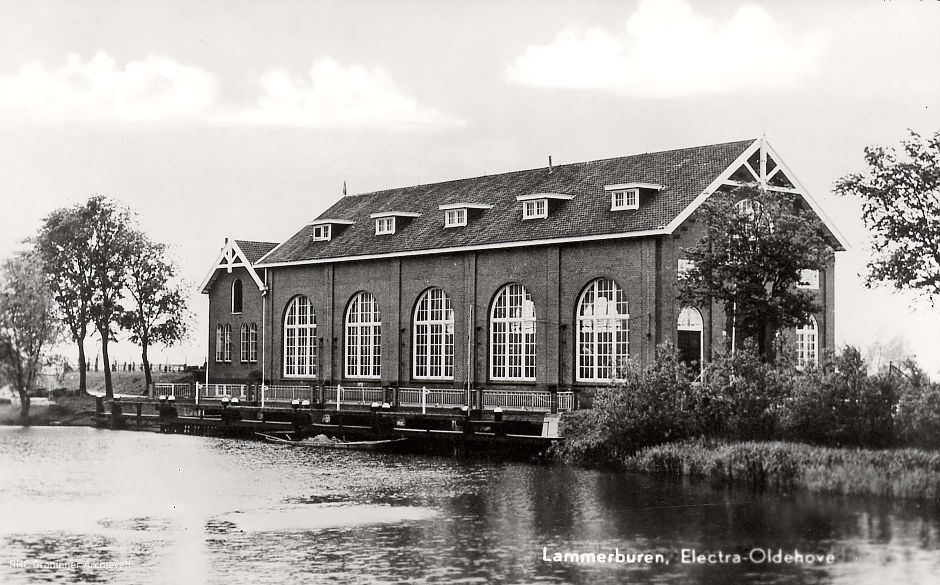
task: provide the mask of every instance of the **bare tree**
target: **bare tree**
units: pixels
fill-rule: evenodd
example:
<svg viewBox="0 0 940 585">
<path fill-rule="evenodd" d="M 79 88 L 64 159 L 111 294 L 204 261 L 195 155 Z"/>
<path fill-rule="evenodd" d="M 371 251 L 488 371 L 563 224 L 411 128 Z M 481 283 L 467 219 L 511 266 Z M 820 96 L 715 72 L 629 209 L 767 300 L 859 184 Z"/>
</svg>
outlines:
<svg viewBox="0 0 940 585">
<path fill-rule="evenodd" d="M 4 262 L 0 270 L 0 373 L 16 387 L 21 400 L 21 417 L 24 422 L 28 421 L 30 402 L 29 392 L 45 363 L 46 353 L 55 343 L 60 333 L 60 325 L 55 317 L 54 302 L 42 265 L 41 255 L 34 250 L 18 253 Z"/>
</svg>

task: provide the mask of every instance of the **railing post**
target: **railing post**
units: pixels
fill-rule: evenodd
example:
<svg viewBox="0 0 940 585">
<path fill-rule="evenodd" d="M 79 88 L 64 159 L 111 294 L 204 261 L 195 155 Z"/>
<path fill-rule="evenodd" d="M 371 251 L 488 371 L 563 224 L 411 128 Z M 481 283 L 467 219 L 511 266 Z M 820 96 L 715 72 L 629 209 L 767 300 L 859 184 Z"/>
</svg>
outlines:
<svg viewBox="0 0 940 585">
<path fill-rule="evenodd" d="M 426 414 L 427 401 L 428 391 L 425 385 L 424 387 L 421 388 L 421 413 Z"/>
<path fill-rule="evenodd" d="M 558 414 L 558 390 L 557 386 L 553 385 L 549 387 L 550 401 L 550 414 Z"/>
<path fill-rule="evenodd" d="M 193 392 L 195 404 L 199 405 L 199 397 L 200 391 L 198 382 L 192 381 L 194 382 L 190 382 L 190 387 Z"/>
<path fill-rule="evenodd" d="M 338 384 L 337 386 L 336 395 L 336 410 L 339 411 L 340 409 L 341 404 L 342 386 Z"/>
</svg>

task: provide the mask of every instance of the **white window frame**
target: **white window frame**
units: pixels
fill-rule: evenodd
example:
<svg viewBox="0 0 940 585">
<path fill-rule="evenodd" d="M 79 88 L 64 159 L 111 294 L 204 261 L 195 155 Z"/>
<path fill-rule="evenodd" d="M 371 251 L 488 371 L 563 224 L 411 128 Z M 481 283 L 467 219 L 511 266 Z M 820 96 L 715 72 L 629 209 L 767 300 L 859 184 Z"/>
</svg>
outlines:
<svg viewBox="0 0 940 585">
<path fill-rule="evenodd" d="M 243 323 L 240 327 L 240 353 L 239 351 L 240 362 L 245 363 L 249 363 L 249 326 L 247 323 Z"/>
<path fill-rule="evenodd" d="M 699 375 L 704 371 L 704 320 L 700 310 L 694 307 L 686 306 L 681 309 L 677 318 L 677 331 L 690 331 L 699 333 L 699 347 L 700 351 L 699 360 Z M 692 316 L 692 318 L 684 318 L 684 316 Z"/>
<path fill-rule="evenodd" d="M 611 191 L 611 211 L 635 210 L 639 208 L 640 191 L 639 188 L 631 188 L 627 189 L 619 189 Z"/>
<path fill-rule="evenodd" d="M 807 364 L 818 365 L 819 355 L 819 332 L 818 323 L 814 315 L 810 315 L 809 320 L 803 325 L 796 329 L 797 343 L 797 368 L 801 369 L 805 368 Z"/>
<path fill-rule="evenodd" d="M 316 241 L 331 241 L 331 224 L 313 225 L 313 232 L 312 239 Z"/>
<path fill-rule="evenodd" d="M 229 364 L 232 360 L 231 354 L 232 346 L 232 333 L 231 324 L 227 323 L 224 325 L 223 342 L 223 361 Z"/>
<path fill-rule="evenodd" d="M 576 308 L 577 329 L 575 374 L 577 382 L 606 382 L 616 378 L 619 363 L 629 358 L 629 306 L 623 289 L 615 280 L 608 278 L 599 278 L 592 281 L 584 290 L 580 296 Z M 602 340 L 600 333 L 610 333 L 610 340 Z M 595 307 L 603 307 L 604 314 L 595 314 Z M 597 303 L 600 298 L 604 298 L 604 303 Z M 613 305 L 613 312 L 609 309 Z"/>
<path fill-rule="evenodd" d="M 467 226 L 467 208 L 458 208 L 456 209 L 451 209 L 445 210 L 445 222 L 444 227 L 447 228 Z"/>
<path fill-rule="evenodd" d="M 217 324 L 216 330 L 216 334 L 215 361 L 219 363 L 224 363 L 224 325 L 220 323 L 221 324 Z"/>
<path fill-rule="evenodd" d="M 258 331 L 256 323 L 252 322 L 249 326 L 249 363 L 255 363 L 258 361 Z"/>
<path fill-rule="evenodd" d="M 285 378 L 318 378 L 318 344 L 316 314 L 313 306 L 308 297 L 301 295 L 296 295 L 290 300 L 285 310 L 284 317 L 283 344 L 283 370 Z"/>
<path fill-rule="evenodd" d="M 816 290 L 820 290 L 820 271 L 813 269 L 804 269 L 800 271 L 800 281 L 796 287 L 803 289 Z"/>
<path fill-rule="evenodd" d="M 381 379 L 381 337 L 382 331 L 381 312 L 375 297 L 367 291 L 361 291 L 353 296 L 347 308 L 344 323 L 344 372 L 346 378 L 369 379 Z"/>
<path fill-rule="evenodd" d="M 681 258 L 677 260 L 677 278 L 681 279 L 691 271 L 695 266 L 695 261 L 693 260 Z"/>
<path fill-rule="evenodd" d="M 440 288 L 431 288 L 424 292 L 416 305 L 413 320 L 413 338 L 412 371 L 414 379 L 429 380 L 454 380 L 454 313 L 449 296 Z"/>
<path fill-rule="evenodd" d="M 540 219 L 548 218 L 548 198 L 524 200 L 523 203 L 523 220 Z"/>
<path fill-rule="evenodd" d="M 382 217 L 376 218 L 375 229 L 375 235 L 390 235 L 395 233 L 396 229 L 396 218 L 392 215 L 387 217 Z"/>
<path fill-rule="evenodd" d="M 522 382 L 532 382 L 536 380 L 537 355 L 536 338 L 537 319 L 535 305 L 528 290 L 521 284 L 511 283 L 501 288 L 494 297 L 490 315 L 489 371 L 491 380 Z"/>
</svg>

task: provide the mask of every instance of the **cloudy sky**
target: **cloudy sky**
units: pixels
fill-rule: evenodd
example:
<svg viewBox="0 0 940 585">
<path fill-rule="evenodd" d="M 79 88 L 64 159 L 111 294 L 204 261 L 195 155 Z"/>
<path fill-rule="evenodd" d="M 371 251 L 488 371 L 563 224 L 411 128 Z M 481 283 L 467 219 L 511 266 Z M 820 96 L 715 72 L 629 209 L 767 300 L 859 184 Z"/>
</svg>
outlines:
<svg viewBox="0 0 940 585">
<path fill-rule="evenodd" d="M 560 164 L 765 135 L 855 245 L 837 264 L 837 342 L 862 346 L 903 336 L 930 371 L 940 374 L 940 309 L 889 290 L 864 290 L 858 276 L 869 252 L 857 202 L 832 197 L 831 186 L 838 177 L 860 169 L 865 145 L 897 143 L 910 127 L 925 134 L 940 129 L 940 2 L 688 2 L 684 0 L 472 2 L 436 1 L 359 2 L 206 0 L 145 2 L 96 0 L 57 2 L 0 0 L 0 256 L 5 256 L 36 229 L 45 213 L 100 192 L 136 208 L 146 229 L 158 239 L 174 243 L 184 275 L 198 285 L 226 237 L 280 241 L 337 199 L 346 180 L 351 193 L 541 166 L 550 154 Z M 166 353 L 166 360 L 203 362 L 206 299 L 192 295 L 201 328 L 191 345 Z M 134 349 L 120 348 L 117 359 L 135 359 Z"/>
</svg>

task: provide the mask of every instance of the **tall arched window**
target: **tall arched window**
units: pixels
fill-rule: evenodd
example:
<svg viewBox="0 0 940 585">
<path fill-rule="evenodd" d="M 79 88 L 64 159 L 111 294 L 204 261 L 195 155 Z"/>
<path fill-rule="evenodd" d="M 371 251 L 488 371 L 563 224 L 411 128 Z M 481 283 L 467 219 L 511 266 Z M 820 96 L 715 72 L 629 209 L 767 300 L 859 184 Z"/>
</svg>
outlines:
<svg viewBox="0 0 940 585">
<path fill-rule="evenodd" d="M 221 324 L 217 324 L 216 330 L 215 347 L 215 358 L 216 362 L 224 362 L 224 326 Z"/>
<path fill-rule="evenodd" d="M 818 328 L 816 318 L 811 315 L 808 321 L 803 325 L 797 329 L 797 367 L 802 368 L 809 364 L 818 365 Z"/>
<path fill-rule="evenodd" d="M 628 338 L 629 332 L 629 322 L 628 305 L 622 289 L 613 279 L 597 279 L 590 283 L 582 294 L 577 307 L 578 351 L 577 381 L 609 381 L 615 376 L 617 365 L 629 356 Z"/>
<path fill-rule="evenodd" d="M 230 324 L 226 323 L 224 327 L 223 340 L 223 358 L 225 362 L 231 362 L 232 340 L 232 329 Z"/>
<path fill-rule="evenodd" d="M 240 361 L 244 363 L 249 362 L 249 325 L 246 323 L 241 325 L 240 330 Z"/>
<path fill-rule="evenodd" d="M 256 323 L 252 322 L 249 327 L 249 362 L 258 362 L 258 331 Z"/>
<path fill-rule="evenodd" d="M 356 294 L 348 306 L 345 323 L 345 376 L 353 378 L 379 378 L 381 373 L 381 314 L 377 302 L 372 294 L 364 291 Z"/>
<path fill-rule="evenodd" d="M 491 379 L 534 381 L 536 374 L 536 315 L 535 306 L 531 296 L 524 286 L 517 284 L 505 285 L 498 293 L 493 303 L 490 321 L 490 375 Z"/>
<path fill-rule="evenodd" d="M 289 302 L 285 312 L 284 325 L 284 377 L 316 377 L 318 373 L 317 368 L 317 328 L 315 312 L 307 296 L 300 295 L 295 297 Z M 255 331 L 255 348 L 257 345 L 257 335 Z"/>
<path fill-rule="evenodd" d="M 701 313 L 693 307 L 685 307 L 680 311 L 677 321 L 677 347 L 680 361 L 688 365 L 695 372 L 701 373 L 703 365 L 703 335 L 704 323 Z"/>
<path fill-rule="evenodd" d="M 243 288 L 241 279 L 237 278 L 232 281 L 231 302 L 231 312 L 234 314 L 242 312 L 243 306 Z"/>
<path fill-rule="evenodd" d="M 419 300 L 415 310 L 413 331 L 414 341 L 413 364 L 413 374 L 415 378 L 428 379 L 441 379 L 454 380 L 454 314 L 449 296 L 441 288 L 433 288 L 426 291 Z"/>
</svg>

